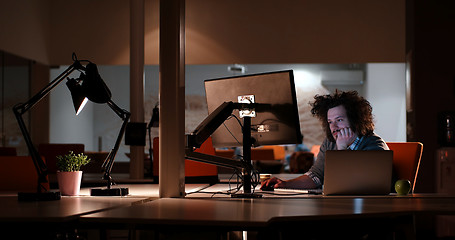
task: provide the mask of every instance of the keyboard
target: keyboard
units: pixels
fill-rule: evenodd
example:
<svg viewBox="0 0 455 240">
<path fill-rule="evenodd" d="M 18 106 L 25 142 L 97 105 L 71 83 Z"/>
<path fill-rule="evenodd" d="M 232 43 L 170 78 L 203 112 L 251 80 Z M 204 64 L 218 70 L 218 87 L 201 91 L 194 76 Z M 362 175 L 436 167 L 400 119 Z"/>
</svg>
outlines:
<svg viewBox="0 0 455 240">
<path fill-rule="evenodd" d="M 294 193 L 311 194 L 322 194 L 322 189 L 301 189 L 283 188 L 276 188 L 275 187 L 274 192 L 281 193 Z"/>
<path fill-rule="evenodd" d="M 274 188 L 274 190 L 269 192 L 281 193 L 296 194 L 322 194 L 322 189 L 302 189 L 284 188 Z M 258 185 L 257 190 L 261 191 L 259 186 Z"/>
</svg>

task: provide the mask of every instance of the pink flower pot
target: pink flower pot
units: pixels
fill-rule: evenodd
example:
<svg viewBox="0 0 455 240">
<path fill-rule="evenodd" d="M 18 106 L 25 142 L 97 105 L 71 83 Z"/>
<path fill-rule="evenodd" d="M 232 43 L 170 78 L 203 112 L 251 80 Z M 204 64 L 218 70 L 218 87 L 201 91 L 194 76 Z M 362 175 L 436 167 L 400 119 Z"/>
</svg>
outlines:
<svg viewBox="0 0 455 240">
<path fill-rule="evenodd" d="M 61 195 L 66 196 L 74 196 L 79 195 L 80 191 L 80 187 L 82 175 L 82 171 L 66 172 L 62 172 L 58 171 L 57 173 L 57 177 L 59 188 Z"/>
</svg>

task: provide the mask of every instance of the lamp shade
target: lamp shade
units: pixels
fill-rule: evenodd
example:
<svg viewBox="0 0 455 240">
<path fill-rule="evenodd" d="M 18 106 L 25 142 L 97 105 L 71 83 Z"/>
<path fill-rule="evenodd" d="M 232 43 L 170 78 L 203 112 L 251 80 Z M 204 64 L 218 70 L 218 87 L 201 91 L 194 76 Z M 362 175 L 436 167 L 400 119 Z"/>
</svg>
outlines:
<svg viewBox="0 0 455 240">
<path fill-rule="evenodd" d="M 81 112 L 88 100 L 85 96 L 82 87 L 79 83 L 77 79 L 69 79 L 66 83 L 67 86 L 71 93 L 72 98 L 74 107 L 77 115 Z M 83 74 L 81 74 L 81 77 L 83 77 Z"/>
<path fill-rule="evenodd" d="M 111 98 L 111 93 L 109 89 L 102 79 L 98 72 L 96 64 L 92 63 L 87 63 L 85 73 L 86 75 L 84 80 L 82 83 L 82 88 L 86 97 L 91 101 L 97 103 L 107 103 Z"/>
</svg>

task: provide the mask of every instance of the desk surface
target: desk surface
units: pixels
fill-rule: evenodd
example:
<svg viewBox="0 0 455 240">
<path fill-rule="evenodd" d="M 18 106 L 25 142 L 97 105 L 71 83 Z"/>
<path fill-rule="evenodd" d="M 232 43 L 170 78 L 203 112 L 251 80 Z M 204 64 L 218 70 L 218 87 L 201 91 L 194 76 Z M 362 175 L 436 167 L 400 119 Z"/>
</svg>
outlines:
<svg viewBox="0 0 455 240">
<path fill-rule="evenodd" d="M 17 193 L 7 194 L 0 195 L 0 222 L 34 222 L 38 221 L 57 222 L 64 222 L 78 219 L 81 215 L 103 211 L 121 207 L 129 206 L 142 203 L 159 198 L 159 185 L 155 184 L 134 184 L 132 185 L 119 185 L 113 187 L 125 187 L 129 188 L 130 195 L 124 197 L 116 196 L 110 197 L 94 196 L 90 196 L 90 188 L 81 189 L 80 196 L 62 196 L 61 200 L 51 201 L 27 202 L 19 202 L 17 199 Z M 206 186 L 205 184 L 188 184 L 185 191 L 193 191 L 201 187 Z"/>
<path fill-rule="evenodd" d="M 185 198 L 158 198 L 159 185 L 155 184 L 119 185 L 130 189 L 130 195 L 125 197 L 89 197 L 89 189 L 82 189 L 79 197 L 63 197 L 58 201 L 36 202 L 18 202 L 15 195 L 0 195 L 0 223 L 20 222 L 20 224 L 30 222 L 67 222 L 75 220 L 85 224 L 101 224 L 110 223 L 123 224 L 129 226 L 139 225 L 159 227 L 165 225 L 170 226 L 174 225 L 195 226 L 205 227 L 209 226 L 237 229 L 252 229 L 266 227 L 271 224 L 289 221 L 303 221 L 345 219 L 362 219 L 407 216 L 418 214 L 455 214 L 455 196 L 428 194 L 416 194 L 409 196 L 329 196 L 313 195 L 301 196 L 297 198 L 277 198 L 267 197 L 255 199 L 239 199 L 227 197 L 210 198 L 206 193 L 203 197 L 192 194 Z M 195 184 L 189 184 L 185 186 L 187 192 L 197 191 L 207 185 Z M 219 188 L 226 188 L 226 184 L 219 184 L 206 189 Z"/>
<path fill-rule="evenodd" d="M 240 227 L 244 229 L 265 227 L 276 222 L 291 221 L 326 220 L 335 219 L 374 218 L 408 216 L 415 214 L 455 214 L 455 196 L 433 195 L 415 195 L 409 196 L 340 196 L 311 196 L 296 198 L 258 198 L 250 199 L 193 197 L 179 198 L 164 198 L 135 205 L 85 215 L 81 217 L 81 222 L 90 223 L 101 223 L 134 224 L 155 226 L 172 225 L 225 227 L 232 228 Z"/>
<path fill-rule="evenodd" d="M 0 199 L 0 222 L 35 222 L 39 221 L 56 222 L 76 220 L 80 215 L 97 212 L 117 207 L 126 206 L 146 200 L 147 199 L 124 197 L 64 197 L 60 200 L 54 201 L 30 202 L 19 202 L 16 195 L 7 197 L 3 196 Z"/>
</svg>

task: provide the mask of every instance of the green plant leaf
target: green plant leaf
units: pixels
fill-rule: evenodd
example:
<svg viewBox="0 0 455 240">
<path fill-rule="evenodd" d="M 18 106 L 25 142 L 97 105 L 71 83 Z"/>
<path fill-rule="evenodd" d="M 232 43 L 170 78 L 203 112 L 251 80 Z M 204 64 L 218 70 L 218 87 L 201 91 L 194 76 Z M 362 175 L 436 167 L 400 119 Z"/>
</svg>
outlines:
<svg viewBox="0 0 455 240">
<path fill-rule="evenodd" d="M 75 171 L 80 171 L 80 168 L 88 163 L 92 160 L 82 153 L 75 155 L 72 150 L 69 153 L 63 156 L 59 155 L 58 157 L 57 155 L 57 169 L 60 171 L 68 172 Z"/>
</svg>

